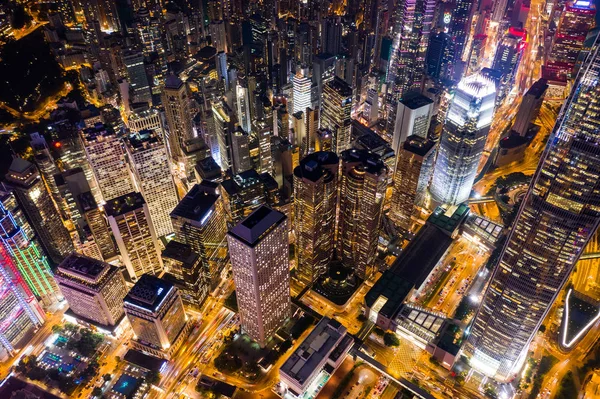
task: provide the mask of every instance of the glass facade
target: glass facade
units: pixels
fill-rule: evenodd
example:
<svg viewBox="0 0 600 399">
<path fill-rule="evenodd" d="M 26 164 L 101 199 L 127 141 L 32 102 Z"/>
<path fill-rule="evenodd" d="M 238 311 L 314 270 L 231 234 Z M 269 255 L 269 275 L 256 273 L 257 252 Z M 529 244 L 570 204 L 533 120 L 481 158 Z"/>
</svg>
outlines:
<svg viewBox="0 0 600 399">
<path fill-rule="evenodd" d="M 568 278 L 585 245 L 600 223 L 600 113 L 600 56 L 597 43 L 582 68 L 570 97 L 564 105 L 524 200 L 473 325 L 466 349 L 471 358 L 471 365 L 500 380 L 508 380 L 517 372 L 525 358 L 529 345 L 555 299 Z"/>
</svg>

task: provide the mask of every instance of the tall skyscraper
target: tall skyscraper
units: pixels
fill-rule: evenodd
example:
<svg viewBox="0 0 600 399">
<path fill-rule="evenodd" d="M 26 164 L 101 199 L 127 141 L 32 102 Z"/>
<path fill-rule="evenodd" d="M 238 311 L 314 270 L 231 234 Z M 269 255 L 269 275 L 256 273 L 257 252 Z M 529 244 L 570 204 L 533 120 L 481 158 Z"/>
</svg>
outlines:
<svg viewBox="0 0 600 399">
<path fill-rule="evenodd" d="M 546 79 L 539 79 L 534 83 L 524 95 L 515 118 L 515 122 L 512 128 L 513 131 L 524 137 L 527 133 L 531 124 L 539 114 L 544 98 L 545 93 L 549 86 L 548 85 Z"/>
<path fill-rule="evenodd" d="M 263 347 L 282 325 L 291 313 L 289 258 L 287 217 L 283 214 L 273 210 L 266 206 L 262 206 L 230 230 L 227 236 L 232 265 L 233 275 L 236 287 L 237 299 L 242 330 Z"/>
<path fill-rule="evenodd" d="M 221 169 L 225 171 L 231 167 L 230 152 L 230 134 L 234 127 L 232 121 L 232 110 L 223 102 L 212 104 L 212 110 L 214 125 L 214 131 L 213 136 L 215 136 L 217 140 L 219 148 L 219 153 L 215 159 L 215 160 L 221 167 Z"/>
<path fill-rule="evenodd" d="M 293 90 L 293 110 L 292 114 L 299 112 L 306 113 L 306 108 L 311 107 L 311 92 L 312 80 L 308 73 L 308 68 L 298 68 L 297 73 L 293 76 L 292 80 Z"/>
<path fill-rule="evenodd" d="M 504 35 L 498 46 L 492 66 L 492 68 L 500 72 L 502 75 L 497 95 L 497 102 L 502 101 L 514 86 L 514 79 L 527 42 L 527 32 L 522 29 L 511 27 Z"/>
<path fill-rule="evenodd" d="M 395 127 L 393 132 L 392 148 L 397 155 L 401 151 L 402 145 L 408 136 L 416 135 L 426 139 L 432 115 L 433 105 L 433 101 L 423 95 L 417 94 L 403 99 L 398 103 L 398 109 L 396 114 Z"/>
<path fill-rule="evenodd" d="M 337 201 L 339 158 L 334 152 L 317 152 L 309 155 L 300 161 L 300 165 L 294 169 L 294 227 L 296 238 L 296 242 L 298 278 L 306 284 L 312 284 L 318 276 L 324 273 L 335 252 L 335 232 Z"/>
<path fill-rule="evenodd" d="M 60 264 L 57 270 L 56 279 L 69 305 L 70 312 L 74 313 L 75 317 L 100 327 L 111 330 L 124 319 L 123 299 L 127 293 L 127 287 L 120 269 L 107 263 L 77 253 L 73 253 Z"/>
<path fill-rule="evenodd" d="M 462 79 L 459 83 L 449 106 L 434 171 L 431 189 L 432 199 L 437 203 L 457 205 L 468 200 L 477 172 L 477 168 L 483 152 L 494 113 L 496 93 L 495 82 L 480 74 L 475 74 Z"/>
<path fill-rule="evenodd" d="M 9 255 L 4 248 L 0 245 L 0 357 L 13 356 L 16 352 L 27 344 L 27 338 L 30 338 L 35 330 L 44 323 L 44 313 L 34 297 L 20 277 L 18 272 Z"/>
<path fill-rule="evenodd" d="M 411 91 L 420 91 L 424 74 L 425 61 L 429 39 L 434 18 L 436 0 L 399 0 L 396 10 L 396 19 L 393 31 L 393 39 L 392 53 L 387 78 L 392 90 L 388 111 L 388 132 L 392 132 L 396 123 L 396 114 L 398 101 Z"/>
<path fill-rule="evenodd" d="M 143 130 L 137 133 L 130 134 L 126 140 L 126 149 L 136 183 L 146 202 L 154 228 L 158 237 L 166 236 L 174 231 L 169 214 L 178 203 L 176 188 L 170 170 L 166 147 L 160 136 L 155 131 Z"/>
<path fill-rule="evenodd" d="M 210 277 L 199 254 L 194 251 L 190 245 L 174 240 L 170 240 L 163 251 L 162 256 L 164 267 L 166 273 L 162 275 L 162 278 L 175 283 L 180 290 L 180 294 L 184 305 L 190 306 L 200 311 L 204 302 L 208 296 L 211 289 L 210 284 Z"/>
<path fill-rule="evenodd" d="M 351 145 L 351 121 L 352 99 L 352 89 L 345 81 L 335 76 L 334 79 L 326 84 L 323 93 L 320 127 L 330 129 L 333 134 L 333 142 L 332 151 L 339 154 L 343 151 L 349 149 Z"/>
<path fill-rule="evenodd" d="M 600 46 L 597 40 L 582 67 L 572 92 L 563 107 L 519 211 L 471 329 L 465 351 L 471 358 L 471 366 L 500 381 L 509 380 L 518 372 L 526 358 L 531 341 L 568 278 L 581 253 L 600 223 L 600 212 L 597 205 L 600 200 L 600 156 L 598 131 L 600 127 L 598 99 L 600 95 Z"/>
<path fill-rule="evenodd" d="M 121 141 L 112 128 L 101 123 L 99 123 L 92 127 L 85 129 L 81 132 L 81 136 L 88 161 L 92 169 L 103 198 L 107 202 L 114 198 L 119 197 L 128 193 L 134 191 L 133 183 L 131 177 L 130 172 L 126 163 Z"/>
<path fill-rule="evenodd" d="M 132 192 L 109 201 L 105 206 L 105 211 L 123 263 L 131 279 L 135 281 L 142 275 L 146 273 L 159 275 L 163 268 L 158 241 L 151 219 L 148 207 L 141 194 Z"/>
<path fill-rule="evenodd" d="M 194 137 L 193 126 L 193 116 L 190 107 L 190 99 L 187 86 L 183 81 L 176 76 L 171 74 L 167 77 L 161 98 L 165 111 L 168 128 L 167 142 L 170 155 L 175 162 L 182 162 L 183 156 L 182 150 L 184 146 L 185 141 Z"/>
<path fill-rule="evenodd" d="M 251 131 L 252 125 L 252 120 L 250 110 L 250 102 L 249 91 L 246 80 L 238 79 L 235 92 L 236 93 L 237 119 L 241 128 L 248 133 Z"/>
<path fill-rule="evenodd" d="M 342 161 L 340 187 L 340 201 L 337 241 L 337 257 L 347 266 L 353 268 L 356 275 L 363 280 L 367 278 L 373 273 L 371 269 L 376 252 L 384 200 L 387 183 L 387 168 L 379 156 L 367 150 L 359 150 L 353 149 L 342 152 L 341 157 Z"/>
<path fill-rule="evenodd" d="M 10 256 L 14 265 L 16 266 L 20 276 L 34 295 L 46 306 L 50 306 L 56 303 L 62 296 L 56 284 L 46 257 L 35 241 L 29 239 L 25 231 L 18 224 L 13 215 L 4 205 L 0 203 L 0 242 Z"/>
<path fill-rule="evenodd" d="M 235 225 L 248 215 L 266 202 L 266 198 L 264 184 L 256 170 L 250 169 L 222 182 L 220 191 L 223 198 L 225 211 L 230 225 Z"/>
<path fill-rule="evenodd" d="M 115 255 L 117 251 L 111 235 L 106 216 L 103 209 L 99 207 L 90 193 L 84 193 L 79 197 L 79 201 L 82 207 L 83 216 L 98 248 L 104 260 L 107 260 Z"/>
<path fill-rule="evenodd" d="M 435 155 L 435 144 L 429 140 L 416 135 L 408 137 L 397 154 L 396 169 L 394 177 L 394 187 L 391 200 L 390 216 L 400 227 L 407 230 L 410 229 L 412 223 L 411 218 L 415 210 L 415 206 L 422 206 L 425 199 L 426 191 L 430 181 L 433 170 L 433 166 Z"/>
<path fill-rule="evenodd" d="M 131 341 L 134 348 L 150 353 L 155 356 L 169 358 L 186 336 L 187 319 L 179 291 L 172 283 L 151 275 L 145 274 L 136 283 L 126 296 L 123 303 L 125 312 L 134 332 L 135 339 Z"/>
<path fill-rule="evenodd" d="M 552 48 L 548 55 L 551 61 L 574 64 L 583 46 L 586 37 L 588 33 L 595 25 L 596 6 L 592 2 L 577 0 L 565 4 L 559 21 L 557 30 L 553 38 Z"/>
<path fill-rule="evenodd" d="M 230 152 L 231 166 L 233 174 L 238 174 L 252 168 L 252 161 L 250 155 L 250 150 L 249 145 L 250 137 L 247 131 L 245 131 L 239 126 L 230 134 Z"/>
<path fill-rule="evenodd" d="M 322 35 L 321 41 L 322 45 L 322 53 L 327 53 L 335 56 L 339 54 L 341 49 L 342 33 L 342 24 L 341 17 L 337 16 L 332 16 L 327 18 L 322 21 L 321 31 Z"/>
<path fill-rule="evenodd" d="M 216 190 L 210 191 L 202 185 L 195 185 L 171 212 L 171 216 L 176 238 L 180 242 L 188 244 L 200 257 L 206 276 L 213 288 L 217 286 L 220 281 L 220 275 L 227 262 L 226 235 L 227 231 L 226 218 L 222 198 Z"/>
<path fill-rule="evenodd" d="M 49 193 L 46 188 L 35 165 L 21 158 L 14 158 L 5 178 L 13 188 L 23 212 L 39 238 L 44 249 L 52 261 L 57 264 L 73 250 L 73 244 L 70 236 L 62 221 Z"/>
<path fill-rule="evenodd" d="M 132 95 L 131 99 L 133 103 L 141 102 L 152 103 L 152 96 L 144 62 L 144 53 L 132 50 L 123 51 L 122 59 L 123 57 L 123 63 L 126 69 L 130 90 Z"/>
</svg>

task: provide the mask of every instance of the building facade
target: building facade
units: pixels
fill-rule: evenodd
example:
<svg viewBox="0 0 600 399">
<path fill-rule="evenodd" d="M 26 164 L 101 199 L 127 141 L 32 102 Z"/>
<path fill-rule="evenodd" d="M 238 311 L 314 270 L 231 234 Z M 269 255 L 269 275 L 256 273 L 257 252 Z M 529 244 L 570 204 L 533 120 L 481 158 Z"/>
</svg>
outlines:
<svg viewBox="0 0 600 399">
<path fill-rule="evenodd" d="M 352 89 L 345 81 L 335 76 L 334 79 L 326 84 L 323 90 L 322 104 L 320 124 L 320 128 L 325 128 L 330 130 L 333 134 L 331 151 L 335 152 L 339 154 L 343 151 L 350 148 L 351 144 L 351 129 Z"/>
</svg>

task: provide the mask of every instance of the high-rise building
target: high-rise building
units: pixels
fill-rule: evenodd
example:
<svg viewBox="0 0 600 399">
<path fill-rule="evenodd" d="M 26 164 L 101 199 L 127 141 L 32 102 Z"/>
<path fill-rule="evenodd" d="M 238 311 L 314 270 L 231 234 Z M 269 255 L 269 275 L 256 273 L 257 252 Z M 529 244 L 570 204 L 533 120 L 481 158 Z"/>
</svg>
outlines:
<svg viewBox="0 0 600 399">
<path fill-rule="evenodd" d="M 527 32 L 522 29 L 511 27 L 504 35 L 498 46 L 492 66 L 492 68 L 500 72 L 502 75 L 498 89 L 497 97 L 496 101 L 498 102 L 505 98 L 513 87 L 515 75 L 524 51 L 524 49 L 527 44 Z"/>
<path fill-rule="evenodd" d="M 324 273 L 335 252 L 335 232 L 337 201 L 339 158 L 334 152 L 315 152 L 302 159 L 299 166 L 294 169 L 294 227 L 296 239 L 296 243 L 298 278 L 306 284 L 312 284 L 318 276 Z"/>
<path fill-rule="evenodd" d="M 158 241 L 151 219 L 148 207 L 141 194 L 133 192 L 109 201 L 105 206 L 105 211 L 123 263 L 131 279 L 135 281 L 143 274 L 160 274 L 163 268 Z"/>
<path fill-rule="evenodd" d="M 169 213 L 178 203 L 176 188 L 170 171 L 167 152 L 164 142 L 156 131 L 144 130 L 130 134 L 125 140 L 128 157 L 136 183 L 147 205 L 154 228 L 158 237 L 162 237 L 172 233 L 173 229 Z"/>
<path fill-rule="evenodd" d="M 131 132 L 135 133 L 144 130 L 153 130 L 159 132 L 162 138 L 164 135 L 164 127 L 160 112 L 155 108 L 150 108 L 146 107 L 141 109 L 137 109 L 128 116 L 127 125 Z"/>
<path fill-rule="evenodd" d="M 117 251 L 109 229 L 107 218 L 104 212 L 103 208 L 99 207 L 90 193 L 82 193 L 78 199 L 82 208 L 83 216 L 98 248 L 104 260 L 107 260 L 115 256 Z"/>
<path fill-rule="evenodd" d="M 134 332 L 135 339 L 131 341 L 134 348 L 150 353 L 155 356 L 169 358 L 185 338 L 188 331 L 187 318 L 178 289 L 170 282 L 145 273 L 127 294 L 123 303 L 125 311 Z"/>
<path fill-rule="evenodd" d="M 449 72 L 448 77 L 457 80 L 461 80 L 464 69 L 463 56 L 465 52 L 468 37 L 470 36 L 470 31 L 473 14 L 475 8 L 473 0 L 456 0 L 452 3 L 452 11 L 449 13 L 450 19 L 448 26 L 448 33 L 451 39 L 449 43 L 452 49 L 450 55 L 450 59 L 447 65 Z"/>
<path fill-rule="evenodd" d="M 236 85 L 236 91 L 237 119 L 241 128 L 248 133 L 252 130 L 251 129 L 252 120 L 250 110 L 250 103 L 249 90 L 247 86 L 247 82 L 239 78 Z"/>
<path fill-rule="evenodd" d="M 57 264 L 73 250 L 73 244 L 71 238 L 60 217 L 35 165 L 21 158 L 14 158 L 5 177 L 7 181 L 13 188 L 23 212 L 36 233 L 45 251 L 53 262 Z"/>
<path fill-rule="evenodd" d="M 306 108 L 311 107 L 311 92 L 312 80 L 308 73 L 308 68 L 298 68 L 297 73 L 293 76 L 292 80 L 293 90 L 293 114 L 300 112 L 306 113 Z"/>
<path fill-rule="evenodd" d="M 210 277 L 205 268 L 200 255 L 195 252 L 189 244 L 185 244 L 175 240 L 171 240 L 167 244 L 162 253 L 162 257 L 165 270 L 162 278 L 172 282 L 180 289 L 180 294 L 184 305 L 191 306 L 197 310 L 201 310 L 203 304 L 209 294 L 210 288 Z"/>
<path fill-rule="evenodd" d="M 144 53 L 133 50 L 128 50 L 123 52 L 122 56 L 122 60 L 127 72 L 129 87 L 132 95 L 131 99 L 133 103 L 141 102 L 152 103 L 152 96 L 144 62 Z"/>
<path fill-rule="evenodd" d="M 444 204 L 456 205 L 468 200 L 477 172 L 477 168 L 483 152 L 494 113 L 496 93 L 495 83 L 490 79 L 480 74 L 475 74 L 462 79 L 459 83 L 449 106 L 435 166 L 431 188 L 431 193 L 433 201 Z"/>
<path fill-rule="evenodd" d="M 512 379 L 526 359 L 531 341 L 567 280 L 586 244 L 597 229 L 600 222 L 600 212 L 597 207 L 600 196 L 600 158 L 598 130 L 600 126 L 598 99 L 600 95 L 600 47 L 597 40 L 583 65 L 571 94 L 564 105 L 518 213 L 470 331 L 465 350 L 470 359 L 471 366 L 489 376 L 501 381 Z"/>
<path fill-rule="evenodd" d="M 176 76 L 171 74 L 167 78 L 162 93 L 161 97 L 165 112 L 168 127 L 167 142 L 170 155 L 172 160 L 179 163 L 183 156 L 182 150 L 185 141 L 194 137 L 193 124 L 193 116 L 190 107 L 190 99 L 187 86 L 183 81 Z"/>
<path fill-rule="evenodd" d="M 287 216 L 266 206 L 261 206 L 249 216 L 231 229 L 227 235 L 234 279 L 242 331 L 263 348 L 291 314 L 289 255 Z"/>
<path fill-rule="evenodd" d="M 4 205 L 0 203 L 0 243 L 7 252 L 18 271 L 21 279 L 25 282 L 33 294 L 46 306 L 51 306 L 60 300 L 62 296 L 56 284 L 46 257 L 35 241 L 30 240 L 23 228 L 18 224 L 14 216 Z"/>
<path fill-rule="evenodd" d="M 415 206 L 422 206 L 424 202 L 427 188 L 429 184 L 433 170 L 433 166 L 435 155 L 435 145 L 432 141 L 413 134 L 406 139 L 397 155 L 396 171 L 394 177 L 394 187 L 391 200 L 390 216 L 400 227 L 407 230 L 410 229 L 412 223 L 411 218 L 415 210 Z"/>
<path fill-rule="evenodd" d="M 452 60 L 452 54 L 453 50 L 451 37 L 445 32 L 440 32 L 431 36 L 426 57 L 426 71 L 428 76 L 439 79 L 447 76 L 448 68 Z"/>
<path fill-rule="evenodd" d="M 232 172 L 238 174 L 252 168 L 252 161 L 250 155 L 249 143 L 250 139 L 248 132 L 243 130 L 239 125 L 230 135 L 230 156 Z"/>
<path fill-rule="evenodd" d="M 335 56 L 339 54 L 341 49 L 342 35 L 342 22 L 341 17 L 337 16 L 333 16 L 323 19 L 321 28 L 322 36 L 321 42 L 322 44 L 322 53 L 327 53 Z"/>
<path fill-rule="evenodd" d="M 566 3 L 560 17 L 557 30 L 554 36 L 551 50 L 549 53 L 549 60 L 551 61 L 574 64 L 584 44 L 587 34 L 595 25 L 596 7 L 592 2 L 578 0 Z"/>
<path fill-rule="evenodd" d="M 339 154 L 343 151 L 351 148 L 351 120 L 352 98 L 352 89 L 345 81 L 335 76 L 334 79 L 326 84 L 323 93 L 320 127 L 329 129 L 333 134 L 333 145 L 331 151 L 335 152 Z"/>
<path fill-rule="evenodd" d="M 18 272 L 9 255 L 4 248 L 0 245 L 0 358 L 16 355 L 17 351 L 25 346 L 37 328 L 41 326 L 44 322 L 44 313 L 34 297 L 20 277 Z"/>
<path fill-rule="evenodd" d="M 348 267 L 352 268 L 357 276 L 362 279 L 368 278 L 372 272 L 373 260 L 376 255 L 377 245 L 379 237 L 380 225 L 387 183 L 387 168 L 379 156 L 367 150 L 359 150 L 354 149 L 344 151 L 341 155 L 342 163 L 339 195 L 340 195 L 339 215 L 336 250 L 338 259 Z"/>
<path fill-rule="evenodd" d="M 387 79 L 391 88 L 391 93 L 388 111 L 388 132 L 392 132 L 396 124 L 396 114 L 398 101 L 408 93 L 420 90 L 424 76 L 425 61 L 436 5 L 436 0 L 399 0 L 396 9 L 396 19 L 393 31 L 393 44 Z"/>
<path fill-rule="evenodd" d="M 230 134 L 234 127 L 232 121 L 232 110 L 228 107 L 226 103 L 221 102 L 212 104 L 212 111 L 214 123 L 214 135 L 217 140 L 219 148 L 219 153 L 215 159 L 215 160 L 221 167 L 221 169 L 225 171 L 231 167 L 230 154 Z"/>
<path fill-rule="evenodd" d="M 392 148 L 397 155 L 400 152 L 403 144 L 407 137 L 415 135 L 426 139 L 432 115 L 433 107 L 433 101 L 423 95 L 417 94 L 403 99 L 398 103 L 398 109 L 396 115 L 395 126 L 393 133 Z"/>
<path fill-rule="evenodd" d="M 60 264 L 57 270 L 56 279 L 69 305 L 70 312 L 77 318 L 102 328 L 112 331 L 124 319 L 123 299 L 127 293 L 127 288 L 121 269 L 99 260 L 90 258 L 74 252 Z"/>
<path fill-rule="evenodd" d="M 112 199 L 126 194 L 134 190 L 130 172 L 126 163 L 121 141 L 112 128 L 101 123 L 99 123 L 92 127 L 85 129 L 81 132 L 81 136 L 88 161 L 92 169 L 102 195 L 103 199 L 107 202 Z"/>
<path fill-rule="evenodd" d="M 524 137 L 527 133 L 531 124 L 535 119 L 539 113 L 543 102 L 545 93 L 549 86 L 548 85 L 546 79 L 540 79 L 534 83 L 524 95 L 515 118 L 515 122 L 512 128 L 513 131 Z"/>
<path fill-rule="evenodd" d="M 195 185 L 178 204 L 171 213 L 175 236 L 178 241 L 190 245 L 193 251 L 200 256 L 206 276 L 213 288 L 217 286 L 220 281 L 220 276 L 227 261 L 226 232 L 227 232 L 226 217 L 222 197 L 214 190 L 210 190 L 202 185 Z"/>
<path fill-rule="evenodd" d="M 264 184 L 256 170 L 250 169 L 221 182 L 221 193 L 223 197 L 225 210 L 229 224 L 234 225 L 238 223 L 256 209 L 266 202 Z"/>
</svg>

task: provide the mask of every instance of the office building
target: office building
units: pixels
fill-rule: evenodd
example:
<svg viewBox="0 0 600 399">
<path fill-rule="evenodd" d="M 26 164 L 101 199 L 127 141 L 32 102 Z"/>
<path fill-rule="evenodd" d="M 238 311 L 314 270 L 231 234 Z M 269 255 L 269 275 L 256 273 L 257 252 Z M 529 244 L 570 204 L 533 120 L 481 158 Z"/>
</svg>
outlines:
<svg viewBox="0 0 600 399">
<path fill-rule="evenodd" d="M 250 151 L 249 144 L 250 138 L 248 132 L 243 130 L 239 125 L 230 135 L 230 156 L 232 172 L 236 175 L 252 168 L 252 161 L 250 157 Z"/>
<path fill-rule="evenodd" d="M 266 206 L 262 206 L 231 229 L 227 236 L 232 266 L 233 276 L 236 287 L 237 300 L 242 331 L 262 347 L 266 345 L 268 341 L 291 315 L 290 283 L 288 233 L 287 218 L 284 214 L 273 210 Z"/>
<path fill-rule="evenodd" d="M 24 348 L 33 334 L 44 322 L 44 313 L 34 297 L 20 277 L 17 270 L 10 257 L 2 246 L 0 247 L 0 359 L 4 360 L 8 357 L 15 355 L 20 349 Z"/>
<path fill-rule="evenodd" d="M 324 316 L 311 332 L 280 368 L 279 375 L 281 383 L 282 397 L 294 399 L 300 399 L 310 397 L 316 397 L 323 385 L 318 382 L 332 375 L 345 359 L 353 343 L 353 338 L 347 333 L 347 329 L 337 321 Z"/>
<path fill-rule="evenodd" d="M 587 34 L 595 25 L 596 6 L 589 1 L 577 0 L 565 4 L 559 21 L 557 30 L 554 36 L 551 50 L 549 53 L 549 60 L 564 63 L 575 64 L 580 51 L 582 50 Z"/>
<path fill-rule="evenodd" d="M 213 122 L 214 131 L 212 135 L 217 139 L 219 150 L 219 154 L 213 154 L 216 162 L 220 165 L 222 170 L 225 171 L 231 167 L 230 152 L 230 135 L 234 127 L 232 120 L 232 110 L 223 102 L 219 102 L 212 105 Z"/>
<path fill-rule="evenodd" d="M 148 207 L 143 197 L 140 193 L 133 192 L 109 201 L 105 206 L 105 210 L 111 230 L 118 247 L 122 261 L 131 280 L 136 281 L 144 274 L 160 274 L 163 268 L 158 241 L 151 219 Z"/>
<path fill-rule="evenodd" d="M 342 152 L 341 157 L 342 162 L 339 195 L 339 216 L 337 238 L 337 257 L 343 263 L 354 270 L 355 275 L 362 279 L 366 279 L 371 275 L 373 263 L 376 253 L 386 188 L 388 170 L 379 156 L 367 150 L 359 150 L 353 149 Z"/>
<path fill-rule="evenodd" d="M 57 264 L 65 257 L 73 251 L 73 245 L 70 235 L 65 227 L 48 191 L 35 165 L 21 158 L 14 158 L 5 177 L 7 181 L 12 187 L 21 208 L 29 223 L 33 228 L 42 245 L 44 250 L 48 255 L 51 261 Z"/>
<path fill-rule="evenodd" d="M 294 169 L 294 229 L 296 238 L 297 276 L 299 280 L 308 285 L 312 284 L 318 276 L 326 272 L 329 263 L 333 257 L 335 250 L 335 236 L 337 201 L 339 158 L 334 152 L 315 152 L 302 159 L 299 166 Z"/>
<path fill-rule="evenodd" d="M 393 133 L 392 148 L 396 154 L 399 154 L 403 144 L 407 137 L 415 135 L 420 137 L 426 139 L 430 124 L 433 108 L 433 101 L 427 97 L 419 94 L 415 94 L 401 100 L 398 104 L 398 108 L 396 113 L 395 126 Z"/>
<path fill-rule="evenodd" d="M 17 269 L 20 277 L 39 301 L 45 306 L 50 306 L 58 302 L 62 297 L 54 279 L 50 266 L 45 255 L 39 247 L 37 243 L 29 238 L 23 228 L 17 222 L 14 216 L 4 205 L 0 203 L 0 243 L 3 247 Z"/>
<path fill-rule="evenodd" d="M 114 331 L 124 318 L 123 300 L 127 293 L 127 288 L 121 269 L 99 260 L 90 258 L 74 252 L 60 264 L 56 273 L 56 279 L 69 305 L 69 311 L 75 318 L 107 331 Z"/>
<path fill-rule="evenodd" d="M 110 230 L 106 216 L 103 208 L 99 207 L 90 193 L 85 193 L 79 196 L 79 202 L 82 207 L 83 216 L 96 244 L 102 256 L 103 260 L 107 260 L 115 256 L 117 252 Z"/>
<path fill-rule="evenodd" d="M 341 49 L 342 33 L 342 22 L 341 17 L 337 16 L 326 17 L 322 22 L 321 29 L 322 39 L 321 52 L 333 55 L 338 55 Z"/>
<path fill-rule="evenodd" d="M 349 149 L 351 145 L 350 140 L 352 100 L 352 89 L 346 82 L 336 76 L 334 79 L 326 84 L 323 91 L 321 117 L 320 122 L 320 128 L 327 128 L 333 133 L 331 151 L 335 152 L 339 154 L 345 150 Z M 321 151 L 327 151 L 327 150 L 321 147 Z"/>
<path fill-rule="evenodd" d="M 122 61 L 126 69 L 131 96 L 131 103 L 139 103 L 143 102 L 148 103 L 152 103 L 152 96 L 144 62 L 144 53 L 133 50 L 125 50 L 122 55 Z"/>
<path fill-rule="evenodd" d="M 429 43 L 425 62 L 427 75 L 437 79 L 444 78 L 447 76 L 449 65 L 452 61 L 453 48 L 452 45 L 452 38 L 446 32 L 439 32 L 436 34 L 431 36 Z"/>
<path fill-rule="evenodd" d="M 237 115 L 237 119 L 241 128 L 246 132 L 250 132 L 252 123 L 250 108 L 249 90 L 247 86 L 247 82 L 239 78 L 236 85 L 236 95 Z"/>
<path fill-rule="evenodd" d="M 167 150 L 161 136 L 155 131 L 143 130 L 137 133 L 130 134 L 125 141 L 126 150 L 136 184 L 146 202 L 157 237 L 162 237 L 173 233 L 173 228 L 169 214 L 176 205 L 178 201 L 176 189 L 170 169 Z"/>
<path fill-rule="evenodd" d="M 229 225 L 232 226 L 236 224 L 266 202 L 266 198 L 264 184 L 256 170 L 250 169 L 222 182 L 220 192 L 223 197 L 225 211 Z"/>
<path fill-rule="evenodd" d="M 125 154 L 123 150 L 121 141 L 112 128 L 99 123 L 92 127 L 84 129 L 81 133 L 81 136 L 88 161 L 91 167 L 103 198 L 105 202 L 134 191 L 131 175 L 125 160 Z"/>
<path fill-rule="evenodd" d="M 210 290 L 210 277 L 205 268 L 202 260 L 199 254 L 194 251 L 190 245 L 174 240 L 170 240 L 161 254 L 165 271 L 162 278 L 173 283 L 179 288 L 181 297 L 184 305 L 192 307 L 197 310 L 202 310 L 202 306 L 209 294 Z"/>
<path fill-rule="evenodd" d="M 492 64 L 492 69 L 499 71 L 502 77 L 498 86 L 496 103 L 502 101 L 514 86 L 514 79 L 525 48 L 527 44 L 527 32 L 522 29 L 511 27 L 504 35 L 497 48 L 494 60 Z"/>
<path fill-rule="evenodd" d="M 226 231 L 227 233 L 226 217 L 221 196 L 216 189 L 210 190 L 204 185 L 194 185 L 191 189 L 170 214 L 175 232 L 175 236 L 178 241 L 190 245 L 191 249 L 199 255 L 208 279 L 212 288 L 216 287 L 220 281 L 221 274 L 227 262 Z"/>
<path fill-rule="evenodd" d="M 164 138 L 164 128 L 160 112 L 155 108 L 146 108 L 144 109 L 136 110 L 129 115 L 127 119 L 127 125 L 131 132 L 136 133 L 145 130 L 153 130 L 159 132 L 160 136 Z"/>
<path fill-rule="evenodd" d="M 293 93 L 293 109 L 292 113 L 302 112 L 305 113 L 307 108 L 311 107 L 311 92 L 312 80 L 308 73 L 308 68 L 298 68 L 297 73 L 292 77 Z"/>
<path fill-rule="evenodd" d="M 596 205 L 600 199 L 600 173 L 598 169 L 600 158 L 597 133 L 600 122 L 597 117 L 600 107 L 597 100 L 600 95 L 600 49 L 597 39 L 582 69 L 571 95 L 565 103 L 520 208 L 471 328 L 464 352 L 470 359 L 470 365 L 488 376 L 500 381 L 512 380 L 527 358 L 530 344 L 568 278 L 584 248 L 600 223 L 600 214 Z"/>
<path fill-rule="evenodd" d="M 455 205 L 468 201 L 477 172 L 477 168 L 483 152 L 494 113 L 496 93 L 495 82 L 479 73 L 462 79 L 459 83 L 449 106 L 439 148 L 430 190 L 433 202 Z"/>
<path fill-rule="evenodd" d="M 172 283 L 145 273 L 127 294 L 123 302 L 124 309 L 134 332 L 134 339 L 132 343 L 134 348 L 157 357 L 168 358 L 172 355 L 188 333 L 189 327 L 179 291 Z"/>
<path fill-rule="evenodd" d="M 162 105 L 164 106 L 168 129 L 167 139 L 167 143 L 171 159 L 175 162 L 182 162 L 183 155 L 182 150 L 185 141 L 194 137 L 193 124 L 193 115 L 191 110 L 190 99 L 187 86 L 184 82 L 175 75 L 171 74 L 167 78 L 161 95 Z"/>
<path fill-rule="evenodd" d="M 544 98 L 545 93 L 549 86 L 548 85 L 546 79 L 540 79 L 534 83 L 525 94 L 519 107 L 512 130 L 519 134 L 521 137 L 525 137 L 531 125 L 537 117 L 540 111 Z"/>
<path fill-rule="evenodd" d="M 409 230 L 412 224 L 411 218 L 415 211 L 415 206 L 423 206 L 426 195 L 426 191 L 430 181 L 433 170 L 433 166 L 435 155 L 435 144 L 431 141 L 416 135 L 407 138 L 399 152 L 397 158 L 396 169 L 394 177 L 394 186 L 391 201 L 390 216 L 402 229 Z"/>
</svg>

